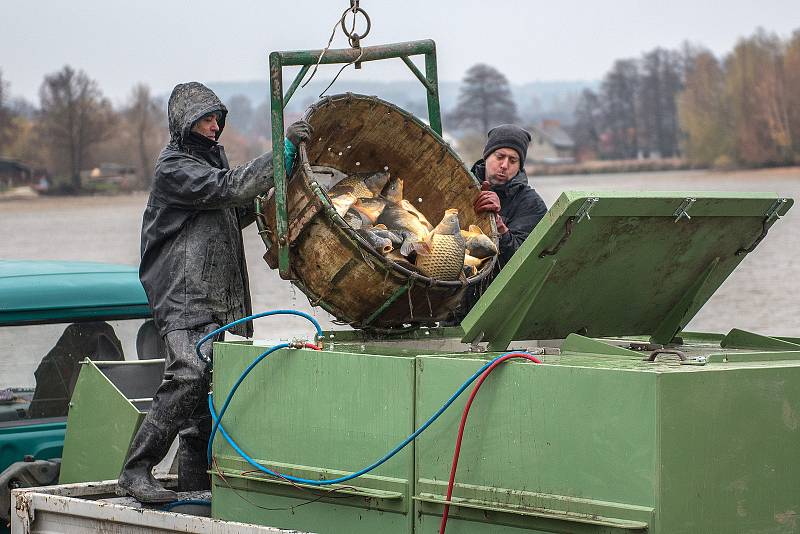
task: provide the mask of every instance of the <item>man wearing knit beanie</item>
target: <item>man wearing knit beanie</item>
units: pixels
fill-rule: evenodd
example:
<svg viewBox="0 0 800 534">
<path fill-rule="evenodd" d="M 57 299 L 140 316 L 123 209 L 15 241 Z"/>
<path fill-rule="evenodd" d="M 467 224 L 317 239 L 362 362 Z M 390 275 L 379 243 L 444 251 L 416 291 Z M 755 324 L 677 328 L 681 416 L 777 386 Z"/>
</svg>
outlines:
<svg viewBox="0 0 800 534">
<path fill-rule="evenodd" d="M 474 203 L 475 213 L 490 212 L 495 214 L 499 238 L 499 255 L 496 269 L 490 278 L 494 277 L 520 247 L 536 225 L 543 217 L 547 211 L 547 207 L 539 195 L 529 184 L 524 169 L 524 165 L 531 136 L 529 132 L 515 125 L 506 124 L 495 127 L 488 132 L 488 139 L 483 152 L 483 158 L 474 164 L 471 171 L 482 184 L 482 189 Z M 485 284 L 468 287 L 465 297 L 449 324 L 458 324 L 477 301 Z"/>
</svg>

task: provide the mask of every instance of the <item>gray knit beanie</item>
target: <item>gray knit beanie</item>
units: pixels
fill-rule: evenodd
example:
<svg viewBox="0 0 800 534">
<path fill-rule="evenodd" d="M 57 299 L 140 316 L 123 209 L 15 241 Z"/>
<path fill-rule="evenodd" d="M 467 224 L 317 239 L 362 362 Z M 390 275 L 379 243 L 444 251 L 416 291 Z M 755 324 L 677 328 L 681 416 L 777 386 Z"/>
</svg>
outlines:
<svg viewBox="0 0 800 534">
<path fill-rule="evenodd" d="M 527 131 L 515 125 L 509 124 L 504 124 L 491 129 L 488 133 L 488 140 L 483 152 L 484 159 L 500 148 L 510 148 L 515 150 L 520 156 L 520 165 L 523 166 L 525 161 L 529 144 L 531 140 L 531 134 Z"/>
</svg>

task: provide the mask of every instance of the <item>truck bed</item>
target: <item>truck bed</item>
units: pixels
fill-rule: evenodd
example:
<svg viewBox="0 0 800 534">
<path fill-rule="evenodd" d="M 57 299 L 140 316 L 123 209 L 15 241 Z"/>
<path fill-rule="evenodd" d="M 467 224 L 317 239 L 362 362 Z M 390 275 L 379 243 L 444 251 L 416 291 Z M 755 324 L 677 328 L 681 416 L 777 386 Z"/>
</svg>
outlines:
<svg viewBox="0 0 800 534">
<path fill-rule="evenodd" d="M 11 519 L 11 534 L 56 533 L 77 534 L 103 532 L 113 532 L 117 534 L 136 534 L 176 532 L 206 534 L 242 533 L 247 534 L 303 534 L 296 531 L 211 519 L 209 507 L 194 505 L 181 506 L 172 511 L 162 511 L 160 507 L 144 507 L 134 499 L 127 497 L 119 497 L 114 494 L 115 480 L 81 483 L 13 490 L 12 495 L 13 509 Z M 210 499 L 210 492 L 179 493 L 181 499 Z M 173 474 L 161 478 L 167 487 L 176 485 L 176 478 Z"/>
</svg>

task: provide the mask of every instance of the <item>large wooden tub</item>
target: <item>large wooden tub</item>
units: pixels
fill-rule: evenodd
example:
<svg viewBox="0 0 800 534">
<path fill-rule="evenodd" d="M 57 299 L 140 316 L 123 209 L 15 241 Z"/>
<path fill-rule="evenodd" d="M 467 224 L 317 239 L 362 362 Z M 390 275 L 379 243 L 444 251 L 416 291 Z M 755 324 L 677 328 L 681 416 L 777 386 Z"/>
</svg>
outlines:
<svg viewBox="0 0 800 534">
<path fill-rule="evenodd" d="M 312 305 L 321 306 L 340 320 L 354 327 L 380 330 L 405 328 L 442 321 L 459 302 L 466 285 L 480 283 L 494 266 L 494 260 L 485 263 L 479 273 L 466 281 L 443 281 L 432 279 L 402 267 L 374 251 L 335 212 L 325 191 L 325 175 L 313 172 L 312 167 L 325 166 L 347 174 L 385 169 L 404 180 L 404 197 L 413 203 L 435 226 L 448 208 L 457 208 L 462 229 L 474 223 L 497 242 L 494 219 L 486 214 L 475 215 L 472 205 L 481 187 L 453 150 L 425 124 L 404 110 L 377 98 L 348 93 L 324 98 L 310 108 L 305 117 L 314 129 L 313 137 L 299 148 L 299 159 L 287 188 L 291 281 L 306 294 Z M 270 195 L 257 199 L 259 229 L 267 247 L 265 259 L 271 268 L 277 268 L 277 247 L 275 243 L 275 198 Z"/>
</svg>

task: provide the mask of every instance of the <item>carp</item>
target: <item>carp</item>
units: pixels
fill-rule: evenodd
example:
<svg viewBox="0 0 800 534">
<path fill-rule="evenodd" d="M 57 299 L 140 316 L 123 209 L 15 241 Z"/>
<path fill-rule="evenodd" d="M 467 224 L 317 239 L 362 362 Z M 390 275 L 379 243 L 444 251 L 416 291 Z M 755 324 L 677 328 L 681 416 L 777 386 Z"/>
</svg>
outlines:
<svg viewBox="0 0 800 534">
<path fill-rule="evenodd" d="M 352 207 L 361 214 L 364 218 L 368 220 L 370 225 L 375 225 L 386 206 L 387 202 L 381 198 L 365 198 L 361 197 L 355 202 Z"/>
<path fill-rule="evenodd" d="M 381 195 L 389 202 L 395 204 L 401 203 L 403 199 L 403 179 L 396 177 L 390 179 L 382 190 Z"/>
<path fill-rule="evenodd" d="M 417 250 L 415 264 L 425 275 L 438 280 L 457 280 L 462 276 L 463 272 L 466 249 L 464 238 L 461 234 L 457 209 L 447 209 L 443 218 L 440 222 L 423 240 L 429 251 Z"/>
<path fill-rule="evenodd" d="M 388 203 L 377 220 L 377 223 L 385 225 L 389 230 L 398 231 L 406 231 L 415 235 L 421 239 L 429 234 L 428 228 L 422 224 L 417 216 L 404 209 L 400 205 Z"/>
<path fill-rule="evenodd" d="M 399 178 L 392 178 L 384 188 L 382 194 L 386 201 L 386 205 L 377 222 L 384 225 L 390 230 L 398 232 L 408 232 L 421 240 L 428 235 L 433 228 L 424 216 L 409 203 L 402 198 L 403 190 L 403 181 Z M 413 210 L 406 209 L 409 205 Z"/>
<path fill-rule="evenodd" d="M 372 232 L 380 237 L 382 237 L 390 240 L 395 247 L 400 247 L 404 241 L 405 237 L 402 233 L 399 234 L 390 230 L 384 225 L 379 224 L 371 228 Z"/>
<path fill-rule="evenodd" d="M 426 227 L 428 231 L 432 231 L 433 227 L 423 213 L 418 210 L 410 201 L 404 199 L 400 202 L 400 206 L 418 217 L 419 221 Z"/>
<path fill-rule="evenodd" d="M 371 223 L 367 220 L 356 210 L 351 207 L 345 214 L 343 217 L 344 221 L 351 227 L 356 230 L 360 229 L 363 227 L 368 227 Z"/>
<path fill-rule="evenodd" d="M 388 238 L 382 237 L 370 229 L 366 228 L 363 228 L 355 231 L 360 236 L 374 249 L 382 254 L 386 254 L 393 250 L 393 244 Z"/>
<path fill-rule="evenodd" d="M 476 276 L 481 267 L 489 258 L 481 258 L 475 257 L 471 255 L 467 251 L 464 258 L 464 268 L 465 274 L 469 277 Z M 463 236 L 463 230 L 462 233 Z"/>
<path fill-rule="evenodd" d="M 344 190 L 334 196 L 331 196 L 331 201 L 337 213 L 343 218 L 351 208 L 358 200 L 352 189 L 348 191 Z"/>
<path fill-rule="evenodd" d="M 482 232 L 481 228 L 476 225 L 470 225 L 468 230 L 461 230 L 461 234 L 464 238 L 468 254 L 476 258 L 481 259 L 489 257 L 498 254 L 498 249 L 494 242 L 486 235 Z"/>
<path fill-rule="evenodd" d="M 419 268 L 412 263 L 396 249 L 394 249 L 387 254 L 386 258 L 408 270 L 422 274 Z"/>
<path fill-rule="evenodd" d="M 337 183 L 329 190 L 329 196 L 335 196 L 341 194 L 340 191 L 344 192 L 351 191 L 358 198 L 372 198 L 379 195 L 389 181 L 390 177 L 390 173 L 381 171 L 372 173 L 358 173 L 350 175 L 348 177 Z"/>
</svg>

